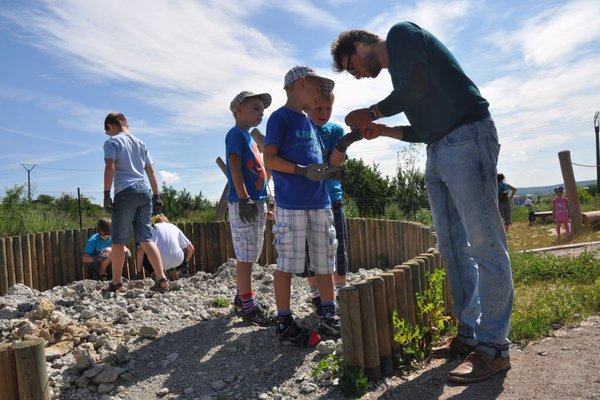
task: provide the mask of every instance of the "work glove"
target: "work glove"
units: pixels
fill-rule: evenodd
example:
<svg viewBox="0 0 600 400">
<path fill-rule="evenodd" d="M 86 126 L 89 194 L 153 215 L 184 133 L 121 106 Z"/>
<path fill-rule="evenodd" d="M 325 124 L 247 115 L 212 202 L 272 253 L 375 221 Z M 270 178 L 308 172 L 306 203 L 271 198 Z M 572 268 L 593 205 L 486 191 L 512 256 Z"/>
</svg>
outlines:
<svg viewBox="0 0 600 400">
<path fill-rule="evenodd" d="M 295 165 L 295 174 L 304 176 L 308 179 L 314 181 L 320 181 L 328 179 L 341 180 L 343 176 L 344 170 L 344 166 L 336 166 L 330 165 L 326 163 L 320 164 L 310 164 L 306 166 L 300 165 Z"/>
<path fill-rule="evenodd" d="M 258 207 L 251 199 L 247 198 L 245 199 L 240 199 L 239 204 L 239 212 L 241 220 L 246 223 L 250 223 L 256 220 L 258 216 Z"/>
<path fill-rule="evenodd" d="M 352 128 L 350 132 L 339 139 L 336 144 L 335 148 L 341 152 L 345 153 L 348 147 L 354 142 L 359 141 L 363 139 L 362 132 L 356 128 Z"/>
<path fill-rule="evenodd" d="M 111 213 L 113 208 L 113 202 L 110 196 L 110 191 L 104 191 L 104 203 L 103 201 L 104 208 L 107 212 Z"/>
<path fill-rule="evenodd" d="M 152 212 L 154 215 L 162 213 L 163 206 L 163 202 L 159 194 L 154 194 L 152 197 Z"/>
</svg>

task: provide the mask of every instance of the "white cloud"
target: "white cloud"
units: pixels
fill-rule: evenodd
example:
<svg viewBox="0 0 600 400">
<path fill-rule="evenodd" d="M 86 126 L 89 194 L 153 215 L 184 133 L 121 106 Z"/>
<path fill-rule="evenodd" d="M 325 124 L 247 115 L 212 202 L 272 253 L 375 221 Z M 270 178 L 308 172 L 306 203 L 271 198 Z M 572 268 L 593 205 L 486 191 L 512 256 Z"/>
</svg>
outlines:
<svg viewBox="0 0 600 400">
<path fill-rule="evenodd" d="M 176 173 L 167 171 L 168 170 L 159 170 L 158 172 L 160 177 L 159 182 L 164 182 L 168 185 L 169 185 L 180 182 L 181 181 L 181 177 Z"/>
</svg>

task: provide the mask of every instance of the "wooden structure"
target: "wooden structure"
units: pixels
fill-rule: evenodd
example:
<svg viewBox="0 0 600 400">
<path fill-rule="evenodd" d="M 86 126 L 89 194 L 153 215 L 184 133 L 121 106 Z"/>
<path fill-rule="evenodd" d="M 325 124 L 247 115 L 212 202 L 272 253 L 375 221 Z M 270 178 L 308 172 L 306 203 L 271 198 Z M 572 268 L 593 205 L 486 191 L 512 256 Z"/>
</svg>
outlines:
<svg viewBox="0 0 600 400">
<path fill-rule="evenodd" d="M 391 376 L 399 365 L 400 345 L 394 341 L 392 318 L 395 310 L 398 314 L 398 318 L 407 320 L 411 325 L 423 325 L 429 321 L 423 321 L 416 302 L 417 294 L 422 293 L 427 287 L 427 275 L 444 266 L 439 252 L 435 251 L 430 253 L 423 253 L 395 267 L 390 271 L 339 290 L 339 302 L 342 332 L 342 340 L 345 358 L 349 366 L 362 368 L 370 381 L 376 381 L 386 376 Z M 450 314 L 450 289 L 446 281 L 443 288 L 446 313 Z"/>
<path fill-rule="evenodd" d="M 538 220 L 543 224 L 553 221 L 552 211 L 537 211 L 535 212 L 536 220 Z"/>
<path fill-rule="evenodd" d="M 0 400 L 29 399 L 49 400 L 51 397 L 45 355 L 45 342 L 42 338 L 29 341 L 24 341 L 14 344 L 4 344 L 0 345 L 0 387 Z"/>
<path fill-rule="evenodd" d="M 86 241 L 95 231 L 92 227 L 80 230 L 66 230 L 0 238 L 0 295 L 5 294 L 9 287 L 19 283 L 41 291 L 89 277 L 89 271 L 81 261 L 82 254 Z M 426 251 L 435 245 L 436 239 L 428 226 L 412 222 L 382 220 L 378 219 L 357 219 L 349 218 L 348 223 L 349 236 L 348 251 L 350 272 L 356 272 L 360 268 L 383 268 L 399 264 Z M 230 224 L 224 221 L 176 224 L 192 242 L 196 250 L 189 263 L 192 272 L 201 271 L 212 273 L 225 262 L 235 257 L 231 237 Z M 267 221 L 263 251 L 259 259 L 259 265 L 276 263 L 277 253 L 273 244 L 272 221 Z M 126 278 L 135 275 L 135 247 L 132 239 L 128 246 L 134 254 L 126 260 L 123 273 Z"/>
<path fill-rule="evenodd" d="M 569 200 L 569 205 L 571 216 L 571 230 L 573 235 L 577 235 L 582 229 L 582 218 L 579 200 L 577 193 L 576 181 L 574 176 L 571 159 L 569 151 L 562 151 L 558 153 L 561 170 L 566 188 L 566 195 Z"/>
</svg>

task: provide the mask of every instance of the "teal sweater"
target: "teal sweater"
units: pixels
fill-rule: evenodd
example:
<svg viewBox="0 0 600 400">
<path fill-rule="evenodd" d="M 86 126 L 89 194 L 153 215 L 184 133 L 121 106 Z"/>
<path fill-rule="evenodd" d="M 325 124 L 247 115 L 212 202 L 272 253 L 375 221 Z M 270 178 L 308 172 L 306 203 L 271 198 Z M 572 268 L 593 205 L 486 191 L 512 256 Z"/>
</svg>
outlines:
<svg viewBox="0 0 600 400">
<path fill-rule="evenodd" d="M 481 95 L 477 87 L 465 74 L 458 62 L 446 47 L 431 33 L 411 22 L 402 22 L 393 26 L 388 34 L 386 44 L 389 61 L 388 71 L 391 77 L 394 89 L 385 99 L 378 103 L 379 109 L 384 116 L 390 116 L 404 112 L 411 126 L 403 128 L 403 140 L 411 142 L 423 142 L 428 144 L 437 141 L 454 129 L 466 123 L 477 121 L 490 116 L 488 109 L 489 104 Z M 428 89 L 425 94 L 419 91 L 413 81 L 414 66 L 424 66 L 427 73 Z"/>
</svg>

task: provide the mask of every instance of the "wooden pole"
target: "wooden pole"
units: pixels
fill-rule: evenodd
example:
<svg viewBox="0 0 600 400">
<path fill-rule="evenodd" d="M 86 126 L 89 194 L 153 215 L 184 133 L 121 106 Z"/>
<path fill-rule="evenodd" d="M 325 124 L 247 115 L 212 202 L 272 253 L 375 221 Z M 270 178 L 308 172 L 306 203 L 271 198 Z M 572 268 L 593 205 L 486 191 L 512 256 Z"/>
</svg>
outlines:
<svg viewBox="0 0 600 400">
<path fill-rule="evenodd" d="M 370 381 L 376 382 L 380 380 L 381 376 L 377 332 L 373 288 L 370 282 L 364 281 L 355 285 L 358 289 L 360 297 L 360 307 L 361 323 L 363 331 L 363 344 L 365 365 L 364 369 L 367 377 Z"/>
<path fill-rule="evenodd" d="M 392 376 L 394 372 L 392 352 L 390 336 L 390 329 L 388 321 L 388 312 L 386 298 L 386 293 L 384 279 L 380 276 L 369 277 L 368 280 L 372 284 L 374 300 L 378 347 L 379 351 L 379 360 L 381 372 L 382 375 L 387 377 Z"/>
<path fill-rule="evenodd" d="M 418 306 L 417 297 L 417 293 L 421 293 L 420 264 L 415 261 L 411 260 L 403 264 L 409 266 L 411 270 L 411 276 L 412 280 L 411 282 L 413 294 L 413 306 L 416 324 L 422 325 L 421 314 Z"/>
<path fill-rule="evenodd" d="M 218 204 L 216 212 L 215 220 L 220 221 L 225 219 L 227 208 L 227 197 L 229 190 L 229 183 L 227 182 L 225 186 Z M 225 176 L 227 176 L 226 169 L 226 165 L 224 161 L 223 161 L 221 157 L 217 157 L 216 162 L 219 167 Z"/>
<path fill-rule="evenodd" d="M 398 309 L 398 305 L 397 292 L 395 282 L 395 276 L 393 272 L 387 272 L 380 275 L 384 282 L 385 287 L 387 315 L 389 332 L 389 339 L 392 353 L 392 364 L 394 370 L 400 367 L 399 359 L 400 345 L 394 341 L 393 314 L 395 310 L 400 318 L 400 313 Z"/>
<path fill-rule="evenodd" d="M 398 287 L 398 281 L 396 281 L 397 289 L 397 294 L 401 289 L 404 291 L 406 300 L 406 314 L 411 325 L 415 326 L 417 322 L 415 311 L 415 298 L 413 293 L 412 276 L 413 272 L 410 266 L 403 264 L 395 268 L 395 270 L 399 268 L 404 271 L 403 280 L 404 288 Z"/>
<path fill-rule="evenodd" d="M 14 261 L 13 250 L 13 242 L 12 244 L 13 238 L 8 236 L 4 241 L 6 257 L 7 272 L 8 280 L 8 287 L 10 288 L 16 284 L 16 277 Z"/>
<path fill-rule="evenodd" d="M 16 283 L 26 284 L 24 277 L 23 264 L 23 260 L 22 255 L 23 257 L 22 246 L 22 238 L 19 236 L 15 236 L 13 239 L 13 253 L 15 269 L 15 277 Z"/>
<path fill-rule="evenodd" d="M 569 151 L 560 151 L 558 155 L 562 174 L 566 188 L 566 195 L 569 200 L 570 215 L 570 219 L 572 223 L 572 233 L 575 237 L 582 229 L 582 219 L 580 206 L 577 191 L 576 182 L 573 171 L 571 159 Z"/>
<path fill-rule="evenodd" d="M 29 341 L 25 341 L 15 344 L 14 349 L 19 392 L 19 399 L 50 400 L 49 382 L 44 350 L 44 339 L 36 339 Z"/>
<path fill-rule="evenodd" d="M 5 244 L 5 239 L 0 237 L 0 295 L 3 295 L 7 293 L 9 287 L 8 268 L 6 255 Z"/>
<path fill-rule="evenodd" d="M 16 364 L 14 351 L 14 347 L 12 343 L 5 343 L 0 345 L 0 400 L 12 400 L 19 399 L 17 374 L 16 369 Z"/>
<path fill-rule="evenodd" d="M 48 231 L 43 233 L 44 261 L 44 266 L 46 274 L 46 279 L 47 289 L 53 288 L 55 284 L 54 277 L 54 273 L 52 251 L 52 246 L 51 235 Z"/>
<path fill-rule="evenodd" d="M 359 291 L 356 287 L 348 286 L 338 290 L 341 324 L 341 331 L 344 355 L 349 367 L 355 367 L 364 368 L 365 364 L 364 357 L 363 341 L 362 324 L 360 312 L 360 302 Z"/>
</svg>

